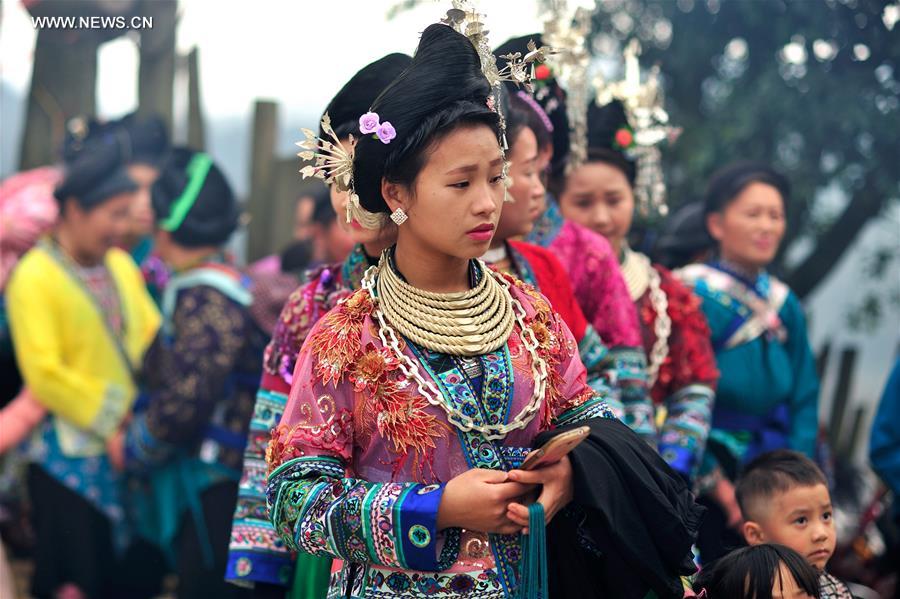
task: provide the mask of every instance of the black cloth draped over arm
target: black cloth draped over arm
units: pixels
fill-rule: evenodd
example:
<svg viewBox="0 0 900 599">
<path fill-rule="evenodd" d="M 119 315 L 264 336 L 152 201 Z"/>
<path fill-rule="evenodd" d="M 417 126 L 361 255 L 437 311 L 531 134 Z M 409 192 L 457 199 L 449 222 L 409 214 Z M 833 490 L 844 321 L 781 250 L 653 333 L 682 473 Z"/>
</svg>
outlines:
<svg viewBox="0 0 900 599">
<path fill-rule="evenodd" d="M 541 434 L 535 439 L 534 447 L 540 446 L 553 436 L 576 426 L 590 425 L 590 436 L 569 454 L 572 463 L 574 493 L 572 503 L 549 524 L 547 532 L 550 597 L 606 597 L 643 599 L 651 591 L 661 599 L 682 597 L 684 593 L 680 577 L 693 574 L 696 570 L 691 552 L 705 509 L 697 503 L 681 476 L 671 469 L 659 455 L 626 425 L 612 419 L 593 419 L 574 426 L 563 427 Z"/>
</svg>

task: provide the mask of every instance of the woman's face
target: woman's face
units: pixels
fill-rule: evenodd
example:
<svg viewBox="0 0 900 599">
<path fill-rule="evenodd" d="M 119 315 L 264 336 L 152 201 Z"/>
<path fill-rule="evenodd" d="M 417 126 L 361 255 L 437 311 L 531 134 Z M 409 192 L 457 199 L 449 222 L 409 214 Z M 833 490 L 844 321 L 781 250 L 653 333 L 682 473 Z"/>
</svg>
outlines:
<svg viewBox="0 0 900 599">
<path fill-rule="evenodd" d="M 408 220 L 398 228 L 398 244 L 408 245 L 423 253 L 466 259 L 479 257 L 488 249 L 496 229 L 504 196 L 503 161 L 497 138 L 489 127 L 482 125 L 458 127 L 440 139 L 431 150 L 411 190 L 404 186 L 383 181 L 382 192 L 391 210 L 402 207 L 408 216 Z"/>
<path fill-rule="evenodd" d="M 783 199 L 779 191 L 773 186 L 759 182 L 754 182 L 745 187 L 721 212 L 710 214 L 707 218 L 707 227 L 712 237 L 718 242 L 722 258 L 750 268 L 759 269 L 767 267 L 775 257 L 785 232 L 786 224 Z"/>
<path fill-rule="evenodd" d="M 140 163 L 128 165 L 127 170 L 130 178 L 139 186 L 131 210 L 131 229 L 128 233 L 135 238 L 141 238 L 152 234 L 154 227 L 154 215 L 152 210 L 150 189 L 159 176 L 159 170 L 152 166 Z"/>
<path fill-rule="evenodd" d="M 507 190 L 513 202 L 503 204 L 494 241 L 525 235 L 531 231 L 534 222 L 543 210 L 545 189 L 538 168 L 538 150 L 537 139 L 530 128 L 525 127 L 517 136 L 509 153 L 510 166 L 509 175 L 513 183 Z"/>
<path fill-rule="evenodd" d="M 560 208 L 564 217 L 595 231 L 607 238 L 618 254 L 631 227 L 634 208 L 633 190 L 624 172 L 616 167 L 604 162 L 589 162 L 579 167 L 568 176 L 565 188 L 559 199 Z"/>
<path fill-rule="evenodd" d="M 112 248 L 119 245 L 128 234 L 131 223 L 132 208 L 137 192 L 125 192 L 105 200 L 100 204 L 87 210 L 83 208 L 73 199 L 67 201 L 64 219 L 76 247 L 70 249 L 79 256 L 90 261 L 99 261 Z"/>
</svg>

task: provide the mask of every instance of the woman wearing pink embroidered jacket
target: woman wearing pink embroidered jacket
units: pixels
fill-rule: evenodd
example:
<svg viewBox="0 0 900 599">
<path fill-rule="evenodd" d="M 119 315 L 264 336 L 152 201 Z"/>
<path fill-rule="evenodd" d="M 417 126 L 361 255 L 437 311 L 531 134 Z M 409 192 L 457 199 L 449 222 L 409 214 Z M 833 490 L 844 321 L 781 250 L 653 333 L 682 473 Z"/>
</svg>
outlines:
<svg viewBox="0 0 900 599">
<path fill-rule="evenodd" d="M 521 533 L 530 521 L 522 496 L 534 492 L 549 521 L 573 496 L 569 459 L 528 472 L 517 470 L 536 434 L 559 424 L 611 415 L 601 397 L 587 385 L 573 336 L 541 295 L 517 279 L 488 270 L 478 258 L 488 249 L 505 195 L 501 121 L 477 51 L 470 40 L 447 25 L 432 25 L 425 30 L 412 63 L 378 98 L 361 120 L 353 155 L 339 155 L 323 140 L 306 142 L 310 151 L 330 149 L 334 158 L 321 172 L 332 184 L 352 188 L 351 205 L 357 222 L 375 229 L 389 216 L 398 226 L 397 241 L 365 275 L 361 289 L 329 313 L 313 328 L 298 357 L 288 406 L 268 448 L 270 517 L 287 545 L 299 551 L 337 557 L 344 563 L 332 576 L 329 597 L 510 597 L 518 591 Z"/>
</svg>

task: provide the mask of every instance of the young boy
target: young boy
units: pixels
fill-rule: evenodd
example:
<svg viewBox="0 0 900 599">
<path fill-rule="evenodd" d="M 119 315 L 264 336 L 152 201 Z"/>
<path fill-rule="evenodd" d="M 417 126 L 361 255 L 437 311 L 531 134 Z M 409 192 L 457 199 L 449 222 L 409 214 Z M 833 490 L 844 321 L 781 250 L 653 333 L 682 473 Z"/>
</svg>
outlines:
<svg viewBox="0 0 900 599">
<path fill-rule="evenodd" d="M 825 571 L 825 566 L 834 552 L 836 540 L 830 496 L 824 475 L 815 463 L 800 453 L 788 450 L 776 450 L 761 455 L 748 464 L 736 487 L 737 500 L 743 516 L 742 532 L 747 544 L 779 543 L 796 551 L 819 571 L 821 599 L 853 599 L 846 585 Z"/>
</svg>

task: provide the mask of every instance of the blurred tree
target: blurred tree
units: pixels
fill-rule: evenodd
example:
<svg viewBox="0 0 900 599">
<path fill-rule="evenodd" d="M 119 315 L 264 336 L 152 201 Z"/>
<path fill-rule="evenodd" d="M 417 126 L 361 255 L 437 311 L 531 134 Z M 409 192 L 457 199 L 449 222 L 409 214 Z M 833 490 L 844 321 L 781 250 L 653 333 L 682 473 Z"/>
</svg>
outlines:
<svg viewBox="0 0 900 599">
<path fill-rule="evenodd" d="M 667 106 L 673 122 L 685 129 L 682 137 L 666 154 L 670 201 L 675 206 L 702 197 L 708 178 L 716 169 L 735 159 L 766 160 L 787 174 L 794 186 L 784 249 L 799 240 L 808 251 L 791 265 L 785 264 L 783 250 L 775 267 L 801 298 L 809 294 L 827 275 L 869 221 L 900 201 L 900 88 L 897 69 L 900 61 L 900 5 L 878 0 L 665 0 L 599 0 L 594 19 L 593 53 L 603 56 L 618 52 L 623 41 L 636 36 L 643 43 L 643 65 L 659 64 L 665 79 Z M 893 261 L 898 255 L 895 236 L 892 247 L 877 251 L 883 273 L 886 255 Z"/>
<path fill-rule="evenodd" d="M 80 115 L 94 116 L 97 72 L 97 51 L 103 43 L 128 33 L 128 29 L 106 24 L 96 29 L 73 24 L 59 25 L 38 27 L 33 66 L 19 165 L 21 170 L 54 163 L 64 137 L 67 120 Z M 171 130 L 176 18 L 176 0 L 22 0 L 23 5 L 33 18 L 123 17 L 127 26 L 134 16 L 153 17 L 153 27 L 140 30 L 141 55 L 140 78 L 140 111 L 160 114 Z"/>
</svg>

